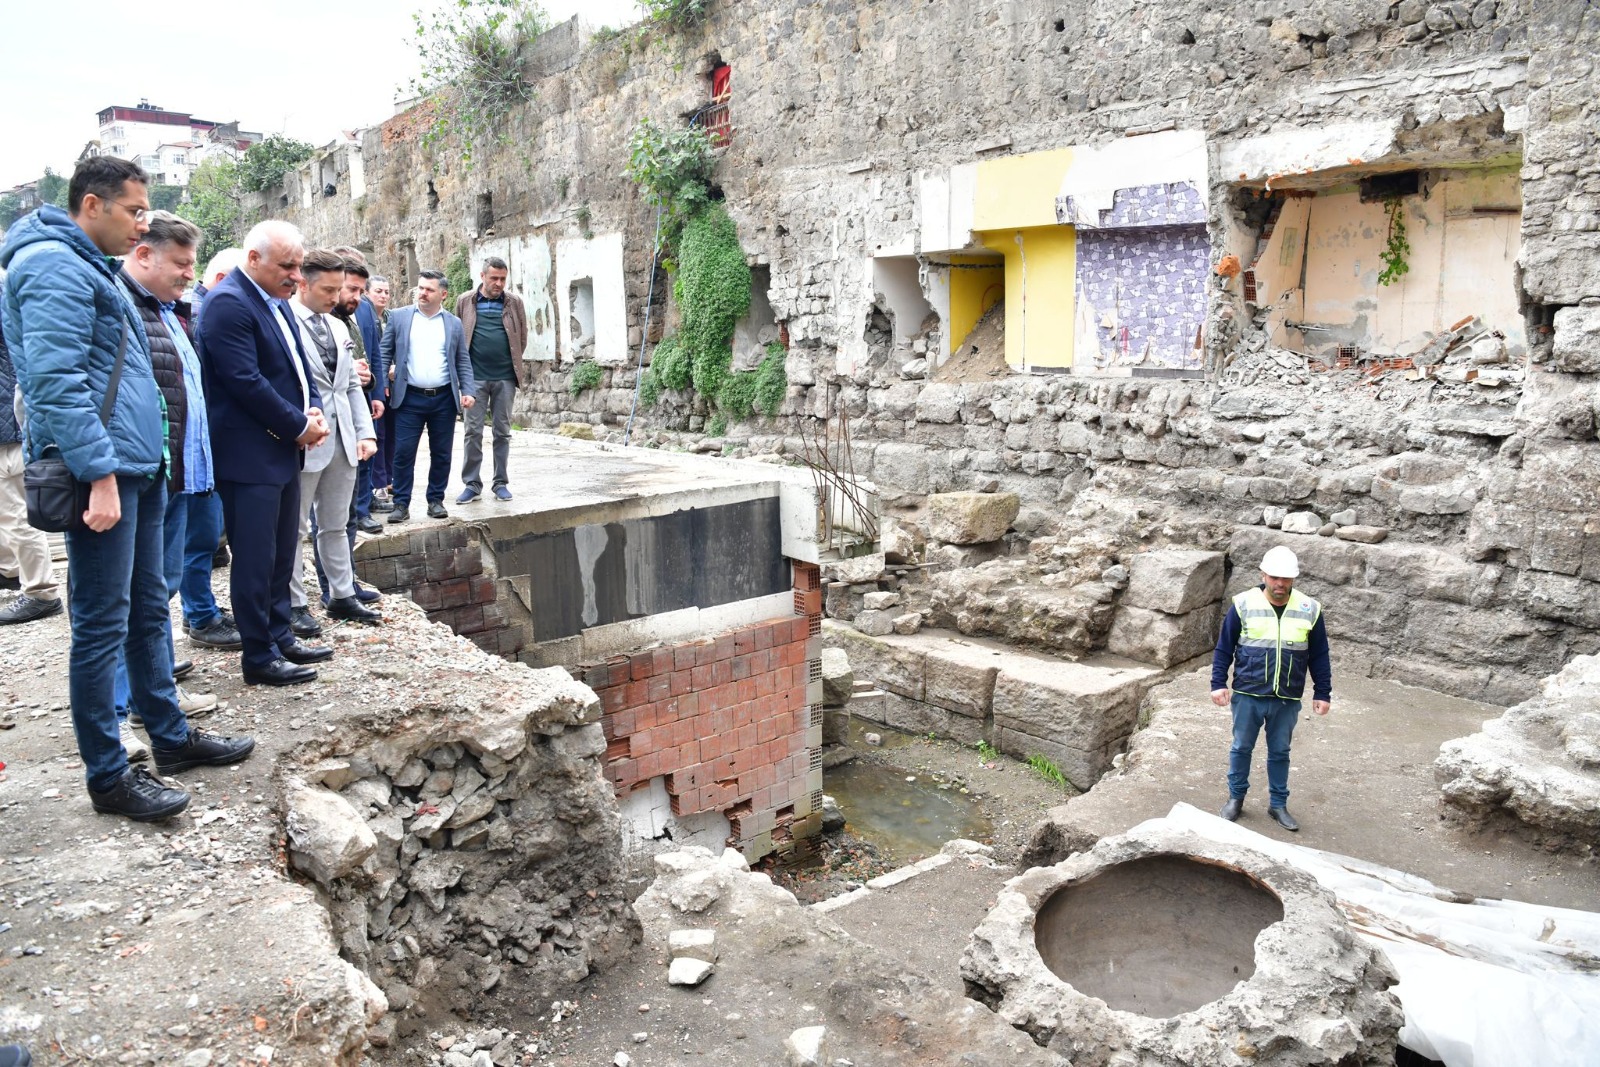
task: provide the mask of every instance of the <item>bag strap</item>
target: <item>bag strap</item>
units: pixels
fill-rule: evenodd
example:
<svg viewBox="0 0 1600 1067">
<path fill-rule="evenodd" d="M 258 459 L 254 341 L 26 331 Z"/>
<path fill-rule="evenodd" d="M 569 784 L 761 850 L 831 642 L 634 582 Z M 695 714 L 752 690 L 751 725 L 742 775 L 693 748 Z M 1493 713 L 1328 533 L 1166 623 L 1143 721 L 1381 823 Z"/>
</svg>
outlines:
<svg viewBox="0 0 1600 1067">
<path fill-rule="evenodd" d="M 107 393 L 102 403 L 99 416 L 103 426 L 108 426 L 118 392 L 123 371 L 129 331 L 125 316 L 122 320 L 122 332 L 118 353 L 110 379 Z"/>
</svg>

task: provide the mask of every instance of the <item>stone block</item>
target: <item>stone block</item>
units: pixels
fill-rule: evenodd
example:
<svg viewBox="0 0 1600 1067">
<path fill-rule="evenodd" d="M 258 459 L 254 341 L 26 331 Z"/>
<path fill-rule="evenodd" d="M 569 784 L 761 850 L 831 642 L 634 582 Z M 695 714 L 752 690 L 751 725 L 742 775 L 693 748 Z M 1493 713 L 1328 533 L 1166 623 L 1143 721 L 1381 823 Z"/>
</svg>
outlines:
<svg viewBox="0 0 1600 1067">
<path fill-rule="evenodd" d="M 301 787 L 291 790 L 287 799 L 286 827 L 291 864 L 326 886 L 356 870 L 377 849 L 376 837 L 355 809 L 339 795 L 326 789 Z"/>
<path fill-rule="evenodd" d="M 911 635 L 917 633 L 921 628 L 924 616 L 919 612 L 910 612 L 894 616 L 893 624 L 894 632 L 901 635 Z"/>
<path fill-rule="evenodd" d="M 1124 605 L 1116 612 L 1106 645 L 1106 651 L 1112 654 L 1167 667 L 1207 654 L 1214 648 L 1220 626 L 1221 604 L 1215 603 L 1191 612 L 1177 615 Z"/>
<path fill-rule="evenodd" d="M 880 523 L 879 534 L 879 545 L 883 552 L 888 563 L 906 564 L 916 562 L 916 539 L 911 530 L 901 523 L 892 519 L 885 519 Z"/>
<path fill-rule="evenodd" d="M 1358 525 L 1340 525 L 1334 534 L 1341 539 L 1355 542 L 1369 544 L 1376 544 L 1385 540 L 1389 530 L 1385 527 Z"/>
<path fill-rule="evenodd" d="M 1173 614 L 1184 614 L 1216 601 L 1222 596 L 1224 588 L 1224 556 L 1221 552 L 1198 550 L 1170 549 L 1139 554 L 1128 561 L 1128 585 L 1120 600 L 1123 605 Z"/>
<path fill-rule="evenodd" d="M 928 703 L 971 718 L 984 719 L 990 713 L 998 667 L 992 662 L 984 663 L 979 652 L 969 658 L 956 656 L 947 651 L 929 653 L 924 662 L 924 700 Z"/>
<path fill-rule="evenodd" d="M 848 704 L 853 694 L 854 676 L 847 653 L 843 649 L 835 648 L 824 648 L 821 654 L 823 693 L 823 704 L 829 707 L 841 707 Z"/>
<path fill-rule="evenodd" d="M 958 492 L 934 494 L 928 500 L 930 537 L 949 544 L 966 545 L 982 544 L 1000 540 L 1020 511 L 1020 498 L 1014 493 L 982 493 Z"/>
<path fill-rule="evenodd" d="M 1569 373 L 1594 373 L 1600 370 L 1600 306 L 1591 307 L 1575 306 L 1559 308 L 1555 313 L 1553 321 L 1554 333 L 1550 365 L 1553 369 Z"/>
<path fill-rule="evenodd" d="M 884 571 L 886 563 L 884 554 L 879 552 L 840 560 L 828 561 L 822 565 L 823 580 L 848 584 L 856 584 L 876 581 Z"/>
<path fill-rule="evenodd" d="M 686 958 L 698 960 L 711 964 L 717 963 L 718 957 L 715 930 L 690 929 L 670 931 L 668 940 L 669 958 L 673 960 Z"/>
<path fill-rule="evenodd" d="M 1054 751 L 1070 762 L 1073 783 L 1085 789 L 1109 768 L 1111 756 L 1132 731 L 1145 690 L 1158 672 L 1153 668 L 1138 668 L 1087 661 L 1064 661 L 1012 656 L 1006 658 L 996 678 L 992 707 L 996 730 L 1047 743 L 1046 753 Z M 1009 753 L 1027 758 L 1026 741 L 1014 739 Z"/>
<path fill-rule="evenodd" d="M 824 646 L 845 650 L 857 680 L 869 682 L 881 689 L 919 700 L 924 698 L 924 653 L 920 650 L 905 648 L 864 635 L 850 627 L 825 619 L 823 628 Z"/>
<path fill-rule="evenodd" d="M 847 742 L 852 713 L 847 707 L 825 707 L 823 716 L 822 739 L 823 744 L 841 744 Z"/>
<path fill-rule="evenodd" d="M 920 445 L 889 442 L 879 445 L 873 454 L 873 479 L 887 495 L 926 495 L 931 487 L 929 470 L 928 449 Z"/>
<path fill-rule="evenodd" d="M 679 958 L 672 961 L 669 968 L 668 980 L 671 985 L 691 987 L 700 985 L 713 971 L 712 965 L 702 960 L 687 958 Z"/>
<path fill-rule="evenodd" d="M 895 592 L 878 591 L 863 594 L 863 608 L 869 610 L 885 610 L 899 606 L 901 601 L 900 594 Z"/>
<path fill-rule="evenodd" d="M 1281 527 L 1284 533 L 1301 534 L 1317 534 L 1324 521 L 1314 512 L 1302 511 L 1287 514 L 1282 520 Z"/>
<path fill-rule="evenodd" d="M 864 610 L 855 617 L 854 624 L 857 629 L 865 635 L 877 637 L 886 636 L 894 632 L 894 612 L 885 610 Z"/>
</svg>

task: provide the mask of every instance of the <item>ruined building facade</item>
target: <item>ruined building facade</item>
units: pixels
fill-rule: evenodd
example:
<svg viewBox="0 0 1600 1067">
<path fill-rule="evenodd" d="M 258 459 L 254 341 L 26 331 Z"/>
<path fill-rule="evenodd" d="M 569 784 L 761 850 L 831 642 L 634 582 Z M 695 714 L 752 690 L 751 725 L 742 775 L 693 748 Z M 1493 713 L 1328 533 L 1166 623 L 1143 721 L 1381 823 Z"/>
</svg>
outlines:
<svg viewBox="0 0 1600 1067">
<path fill-rule="evenodd" d="M 856 473 L 877 483 L 885 508 L 914 518 L 928 493 L 999 488 L 1022 498 L 1013 536 L 995 551 L 1032 563 L 970 591 L 987 609 L 937 611 L 970 576 L 937 578 L 928 602 L 935 620 L 1075 652 L 1105 636 L 1092 628 L 1061 641 L 1045 593 L 1103 598 L 1101 574 L 1148 546 L 1230 548 L 1236 588 L 1266 545 L 1284 540 L 1302 555 L 1305 587 L 1324 598 L 1343 662 L 1463 695 L 1510 703 L 1576 654 L 1600 651 L 1600 523 L 1595 374 L 1600 367 L 1600 157 L 1595 150 L 1600 10 L 1563 1 L 1107 2 L 717 2 L 704 25 L 591 38 L 574 22 L 549 31 L 524 53 L 537 96 L 504 118 L 505 141 L 465 167 L 455 150 L 424 147 L 425 107 L 369 130 L 360 149 L 314 158 L 259 206 L 300 224 L 314 240 L 366 247 L 398 291 L 466 247 L 473 265 L 500 254 L 528 305 L 539 372 L 517 399 L 524 426 L 584 420 L 619 438 L 634 406 L 635 366 L 675 318 L 665 272 L 651 270 L 655 214 L 624 174 L 629 133 L 642 116 L 681 125 L 723 91 L 725 142 L 716 177 L 753 269 L 753 310 L 734 341 L 739 366 L 775 336 L 787 344 L 788 397 L 779 416 L 732 422 L 720 444 L 732 453 L 799 455 L 822 419 L 849 419 Z M 703 400 L 669 392 L 632 421 L 631 444 L 687 446 L 711 423 Z M 568 372 L 581 356 L 605 369 L 603 385 L 572 398 Z M 986 367 L 956 374 L 987 314 Z M 947 563 L 981 564 L 980 555 L 947 551 Z"/>
</svg>

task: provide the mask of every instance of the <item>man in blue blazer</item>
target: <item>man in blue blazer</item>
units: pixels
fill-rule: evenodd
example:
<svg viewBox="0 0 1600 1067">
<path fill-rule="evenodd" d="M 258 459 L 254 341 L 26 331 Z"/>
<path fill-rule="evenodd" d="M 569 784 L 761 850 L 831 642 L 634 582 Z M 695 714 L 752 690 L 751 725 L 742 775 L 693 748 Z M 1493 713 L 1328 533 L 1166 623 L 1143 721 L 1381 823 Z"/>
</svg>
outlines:
<svg viewBox="0 0 1600 1067">
<path fill-rule="evenodd" d="M 301 644 L 290 631 L 290 578 L 299 543 L 299 483 L 305 448 L 317 446 L 329 433 L 297 325 L 287 300 L 299 284 L 305 251 L 301 232 L 286 222 L 271 220 L 258 224 L 245 238 L 245 263 L 210 291 L 198 336 L 212 436 L 216 483 L 233 558 L 230 576 L 234 612 L 243 647 L 243 677 L 250 684 L 287 685 L 314 680 L 317 672 L 306 665 L 330 658 L 333 649 Z"/>
<path fill-rule="evenodd" d="M 453 434 L 458 413 L 474 404 L 475 383 L 461 320 L 442 306 L 448 289 L 442 271 L 426 270 L 420 273 L 415 306 L 391 311 L 381 342 L 379 368 L 394 367 L 388 406 L 396 439 L 393 469 L 393 506 L 389 523 L 408 522 L 416 456 L 424 427 L 429 436 L 430 464 L 426 495 L 429 517 L 447 517 L 443 502 L 452 460 Z"/>
</svg>

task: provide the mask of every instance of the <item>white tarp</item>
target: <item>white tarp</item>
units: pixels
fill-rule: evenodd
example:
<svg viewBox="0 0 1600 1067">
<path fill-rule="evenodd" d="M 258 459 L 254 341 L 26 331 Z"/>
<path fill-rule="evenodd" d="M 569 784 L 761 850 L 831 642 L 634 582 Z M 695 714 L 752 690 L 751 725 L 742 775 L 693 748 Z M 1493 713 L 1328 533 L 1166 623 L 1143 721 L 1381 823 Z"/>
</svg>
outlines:
<svg viewBox="0 0 1600 1067">
<path fill-rule="evenodd" d="M 1600 1063 L 1600 914 L 1484 897 L 1469 903 L 1423 879 L 1364 861 L 1274 840 L 1180 802 L 1158 824 L 1174 825 L 1207 838 L 1251 848 L 1310 874 L 1335 895 L 1355 930 L 1386 953 L 1400 979 L 1395 989 L 1407 1017 L 1399 1038 L 1408 1049 L 1453 1067 L 1505 1067 L 1519 1063 L 1544 1067 L 1597 1067 Z"/>
</svg>

